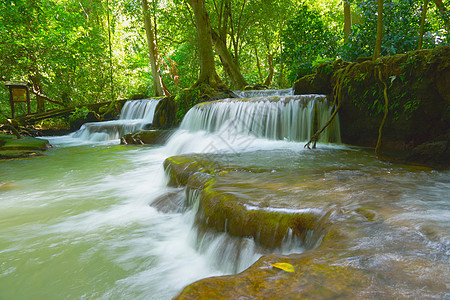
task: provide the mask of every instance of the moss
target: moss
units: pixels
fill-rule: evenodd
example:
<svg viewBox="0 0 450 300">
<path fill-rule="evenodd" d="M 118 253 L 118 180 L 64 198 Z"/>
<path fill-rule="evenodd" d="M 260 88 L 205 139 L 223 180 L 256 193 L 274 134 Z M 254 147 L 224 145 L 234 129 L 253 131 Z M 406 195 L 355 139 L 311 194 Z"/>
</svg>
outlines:
<svg viewBox="0 0 450 300">
<path fill-rule="evenodd" d="M 14 137 L 10 138 L 11 137 L 6 137 L 5 138 L 3 134 L 0 140 L 1 150 L 33 150 L 44 151 L 51 146 L 48 141 L 43 139 L 39 139 L 30 137 L 23 137 L 19 139 Z"/>
</svg>

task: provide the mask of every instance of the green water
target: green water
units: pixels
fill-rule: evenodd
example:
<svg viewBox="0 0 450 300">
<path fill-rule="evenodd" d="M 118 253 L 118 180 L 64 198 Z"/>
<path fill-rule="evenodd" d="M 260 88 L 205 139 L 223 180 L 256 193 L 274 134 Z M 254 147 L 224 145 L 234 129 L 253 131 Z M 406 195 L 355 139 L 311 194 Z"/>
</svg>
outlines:
<svg viewBox="0 0 450 300">
<path fill-rule="evenodd" d="M 226 260 L 220 265 L 213 256 L 221 252 L 211 243 L 198 247 L 193 226 L 193 213 L 162 213 L 148 205 L 157 197 L 170 190 L 162 168 L 162 162 L 168 156 L 181 153 L 204 152 L 211 140 L 203 134 L 181 133 L 163 147 L 128 147 L 111 144 L 75 146 L 56 139 L 51 142 L 57 146 L 41 157 L 4 161 L 0 163 L 0 299 L 171 299 L 185 286 L 201 278 L 230 273 Z M 328 207 L 330 199 L 341 199 L 342 210 L 349 209 L 362 198 L 372 208 L 380 208 L 387 224 L 426 236 L 407 257 L 425 256 L 432 266 L 440 267 L 449 254 L 449 205 L 450 176 L 447 171 L 439 172 L 421 168 L 398 166 L 375 160 L 372 155 L 361 150 L 342 147 L 321 147 L 315 152 L 305 152 L 302 144 L 255 140 L 252 146 L 238 153 L 207 157 L 221 164 L 231 164 L 256 169 L 265 168 L 269 173 L 235 172 L 222 177 L 218 182 L 225 191 L 246 195 L 259 195 L 278 200 L 271 203 L 276 206 L 296 205 L 297 199 L 309 199 L 311 206 L 320 194 L 324 200 L 315 203 L 316 207 Z M 250 253 L 240 269 L 247 267 L 259 257 L 261 253 Z M 403 238 L 392 235 L 401 243 Z"/>
</svg>

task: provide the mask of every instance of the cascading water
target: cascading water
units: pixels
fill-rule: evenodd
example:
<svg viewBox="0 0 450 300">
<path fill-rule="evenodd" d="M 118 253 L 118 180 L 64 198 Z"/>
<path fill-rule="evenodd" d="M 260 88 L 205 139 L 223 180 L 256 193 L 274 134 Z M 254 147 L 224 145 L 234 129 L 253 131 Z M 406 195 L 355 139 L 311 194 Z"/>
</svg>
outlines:
<svg viewBox="0 0 450 300">
<path fill-rule="evenodd" d="M 229 159 L 232 164 L 260 168 L 262 173 L 246 171 L 220 175 L 231 183 L 224 192 L 270 198 L 267 210 L 295 214 L 305 210 L 279 208 L 273 201 L 286 194 L 293 205 L 309 200 L 313 204 L 324 199 L 332 199 L 323 208 L 335 207 L 353 217 L 357 201 L 367 201 L 363 208 L 381 207 L 387 221 L 373 220 L 376 236 L 353 246 L 356 250 L 375 249 L 373 255 L 368 258 L 355 257 L 345 262 L 340 253 L 349 245 L 337 245 L 339 258 L 346 264 L 365 263 L 383 269 L 407 256 L 412 265 L 422 266 L 425 257 L 433 255 L 438 269 L 440 260 L 448 257 L 448 207 L 449 172 L 412 171 L 377 160 L 363 151 L 339 145 L 318 145 L 319 151 L 307 151 L 299 141 L 306 141 L 311 133 L 329 118 L 330 108 L 323 96 L 285 96 L 219 101 L 196 106 L 188 113 L 180 129 L 176 131 L 164 147 L 126 147 L 104 143 L 73 146 L 73 137 L 49 138 L 54 147 L 44 156 L 28 160 L 10 160 L 0 164 L 0 267 L 0 299 L 61 299 L 65 298 L 126 299 L 171 299 L 185 286 L 202 278 L 242 271 L 267 252 L 251 238 L 232 237 L 226 233 L 200 232 L 195 225 L 195 216 L 199 205 L 197 191 L 168 187 L 162 164 L 166 157 L 189 153 L 200 153 L 223 164 Z M 124 106 L 119 122 L 143 120 L 140 124 L 152 123 L 151 100 L 130 102 Z M 155 209 L 157 200 L 171 193 L 180 195 L 182 208 L 164 211 Z M 287 234 L 279 253 L 303 252 L 301 243 Z M 406 232 L 396 236 L 377 231 L 396 224 Z M 338 121 L 331 132 L 324 134 L 324 142 L 338 142 Z M 411 237 L 410 231 L 430 236 L 430 244 L 424 244 L 415 236 Z M 417 249 L 406 248 L 398 257 L 396 250 L 415 243 L 418 239 Z M 426 278 L 436 270 L 413 273 Z M 248 211 L 262 209 L 256 205 L 246 205 Z M 10 184 L 2 190 L 1 180 Z M 394 243 L 395 250 L 384 253 Z M 358 219 L 355 225 L 365 221 Z M 85 135 L 96 135 L 94 131 Z"/>
<path fill-rule="evenodd" d="M 300 96 L 279 96 L 252 98 L 244 100 L 228 99 L 200 104 L 191 109 L 186 115 L 181 125 L 181 129 L 193 132 L 203 130 L 213 133 L 223 130 L 234 131 L 239 134 L 274 140 L 301 141 L 306 141 L 327 122 L 332 110 L 325 96 L 321 95 L 302 95 Z M 329 142 L 340 143 L 339 118 L 337 115 L 332 123 L 321 135 L 319 142 Z"/>
<path fill-rule="evenodd" d="M 72 137 L 90 141 L 103 141 L 116 140 L 128 133 L 134 132 L 145 127 L 152 123 L 156 107 L 159 101 L 156 99 L 146 99 L 142 100 L 135 100 L 127 101 L 122 109 L 119 120 L 100 122 L 86 123 L 76 132 L 72 134 Z"/>
</svg>

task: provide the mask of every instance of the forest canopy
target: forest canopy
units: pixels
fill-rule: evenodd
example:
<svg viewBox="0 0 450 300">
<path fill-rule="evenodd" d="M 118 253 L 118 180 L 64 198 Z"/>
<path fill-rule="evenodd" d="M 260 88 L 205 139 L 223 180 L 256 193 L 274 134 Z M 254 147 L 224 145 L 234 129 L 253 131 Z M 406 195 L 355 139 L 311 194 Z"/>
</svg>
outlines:
<svg viewBox="0 0 450 300">
<path fill-rule="evenodd" d="M 292 0 L 195 0 L 183 1 L 141 0 L 5 0 L 0 3 L 0 81 L 27 81 L 33 93 L 55 101 L 47 104 L 47 108 L 130 98 L 137 94 L 148 96 L 177 93 L 196 84 L 202 72 L 207 72 L 205 64 L 210 58 L 209 67 L 217 74 L 214 80 L 231 89 L 241 89 L 245 86 L 258 84 L 274 88 L 291 87 L 294 80 L 313 71 L 314 67 L 324 61 L 339 58 L 353 62 L 359 57 L 370 57 L 374 51 L 377 25 L 377 0 L 332 1 Z M 390 55 L 418 49 L 418 41 L 422 38 L 420 48 L 432 48 L 449 42 L 449 18 L 448 1 L 384 0 L 383 4 L 384 12 L 381 55 Z M 1 119 L 9 115 L 8 91 L 4 86 L 0 91 Z M 204 24 L 197 23 L 201 14 L 209 21 Z M 161 85 L 161 90 L 156 89 L 155 85 Z M 212 47 L 205 46 L 210 41 Z"/>
</svg>

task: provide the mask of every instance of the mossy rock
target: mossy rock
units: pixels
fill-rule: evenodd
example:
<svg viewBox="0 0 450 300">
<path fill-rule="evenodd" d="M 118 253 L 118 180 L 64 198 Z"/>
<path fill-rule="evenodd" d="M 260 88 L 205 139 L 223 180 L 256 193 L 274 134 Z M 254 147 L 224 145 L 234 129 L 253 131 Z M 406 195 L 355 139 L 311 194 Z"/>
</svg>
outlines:
<svg viewBox="0 0 450 300">
<path fill-rule="evenodd" d="M 121 144 L 124 145 L 130 144 L 141 145 L 163 145 L 167 140 L 173 132 L 172 130 L 139 130 L 139 131 L 132 133 L 127 134 L 121 137 Z"/>
<path fill-rule="evenodd" d="M 165 160 L 164 167 L 169 177 L 169 184 L 173 186 L 186 186 L 188 191 L 196 190 L 199 203 L 195 219 L 195 223 L 201 231 L 213 229 L 218 232 L 224 232 L 237 237 L 252 237 L 260 245 L 268 249 L 279 248 L 288 234 L 304 243 L 305 247 L 313 247 L 324 232 L 327 220 L 315 211 L 307 209 L 301 211 L 277 210 L 266 209 L 266 205 L 270 205 L 270 202 L 260 203 L 259 206 L 255 206 L 260 201 L 256 198 L 241 198 L 231 193 L 223 192 L 225 188 L 215 179 L 237 172 L 246 172 L 250 170 L 237 166 L 224 166 L 219 163 L 200 155 L 184 155 L 171 157 Z M 194 201 L 188 198 L 187 201 Z"/>
<path fill-rule="evenodd" d="M 248 269 L 241 273 L 236 275 L 213 277 L 198 281 L 186 287 L 175 299 L 233 299 L 240 298 L 263 299 L 357 299 L 363 296 L 365 289 L 369 286 L 373 287 L 374 283 L 366 271 L 346 266 L 333 265 L 326 261 L 317 258 L 317 253 L 311 254 L 283 256 L 273 254 L 262 257 Z M 286 263 L 294 266 L 295 272 L 288 272 L 271 266 L 276 263 Z"/>
<path fill-rule="evenodd" d="M 23 158 L 30 157 L 41 156 L 44 154 L 40 151 L 20 150 L 2 150 L 0 147 L 0 159 L 8 159 Z"/>
<path fill-rule="evenodd" d="M 384 82 L 388 87 L 387 92 L 389 100 L 389 113 L 383 128 L 382 143 L 382 149 L 387 151 L 394 150 L 409 151 L 414 147 L 423 143 L 432 141 L 437 137 L 446 133 L 449 127 L 450 104 L 450 93 L 448 87 L 450 83 L 450 46 L 440 46 L 434 49 L 428 49 L 379 58 L 375 60 L 362 61 L 351 66 L 341 84 L 342 105 L 339 112 L 342 142 L 350 144 L 374 147 L 378 139 L 378 131 L 384 111 Z M 294 94 L 331 94 L 343 71 L 350 63 L 340 60 L 334 62 L 326 63 L 317 68 L 316 73 L 299 79 L 294 85 Z M 380 70 L 382 75 L 382 82 L 379 77 Z"/>
<path fill-rule="evenodd" d="M 158 129 L 167 129 L 175 127 L 177 124 L 176 114 L 178 109 L 178 104 L 174 101 L 174 97 L 167 97 L 161 100 L 160 100 L 155 109 L 155 113 L 152 126 Z"/>
<path fill-rule="evenodd" d="M 50 144 L 47 140 L 29 137 L 23 137 L 18 140 L 15 136 L 5 137 L 2 135 L 0 138 L 0 150 L 25 150 L 40 151 L 44 151 L 52 146 Z"/>
</svg>

